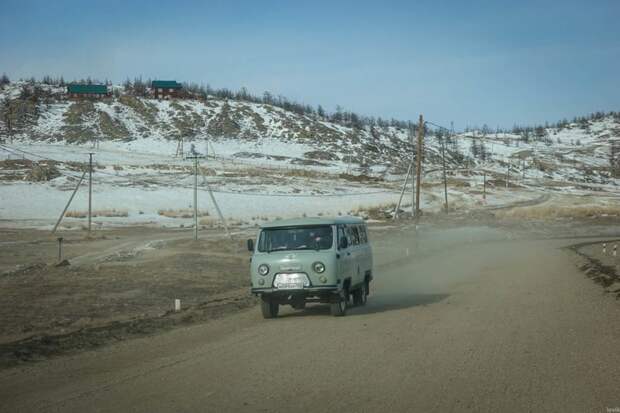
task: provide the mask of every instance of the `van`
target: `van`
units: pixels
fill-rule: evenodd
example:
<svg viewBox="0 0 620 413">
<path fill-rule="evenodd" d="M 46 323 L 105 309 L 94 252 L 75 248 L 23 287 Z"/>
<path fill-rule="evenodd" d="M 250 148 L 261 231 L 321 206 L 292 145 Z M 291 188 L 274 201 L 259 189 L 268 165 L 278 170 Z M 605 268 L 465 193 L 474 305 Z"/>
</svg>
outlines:
<svg viewBox="0 0 620 413">
<path fill-rule="evenodd" d="M 281 220 L 261 226 L 256 243 L 251 239 L 247 241 L 248 250 L 253 253 L 250 265 L 252 294 L 260 297 L 263 318 L 272 318 L 277 317 L 280 305 L 290 305 L 296 309 L 303 309 L 307 303 L 314 302 L 330 304 L 331 315 L 344 316 L 351 301 L 355 305 L 365 305 L 370 291 L 370 284 L 373 279 L 373 258 L 366 224 L 362 219 L 353 217 L 339 217 L 337 218 L 312 218 Z"/>
</svg>

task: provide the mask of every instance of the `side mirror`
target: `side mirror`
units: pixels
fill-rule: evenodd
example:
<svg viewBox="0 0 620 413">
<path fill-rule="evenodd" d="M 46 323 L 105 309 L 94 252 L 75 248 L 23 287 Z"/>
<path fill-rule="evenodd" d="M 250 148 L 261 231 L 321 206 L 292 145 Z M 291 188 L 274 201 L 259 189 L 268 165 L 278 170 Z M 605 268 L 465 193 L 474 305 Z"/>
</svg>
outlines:
<svg viewBox="0 0 620 413">
<path fill-rule="evenodd" d="M 340 238 L 339 248 L 342 249 L 346 249 L 348 246 L 348 241 L 346 237 L 342 237 L 344 238 Z"/>
<path fill-rule="evenodd" d="M 254 243 L 253 239 L 248 239 L 247 241 L 247 245 L 248 251 L 253 252 L 254 250 Z"/>
</svg>

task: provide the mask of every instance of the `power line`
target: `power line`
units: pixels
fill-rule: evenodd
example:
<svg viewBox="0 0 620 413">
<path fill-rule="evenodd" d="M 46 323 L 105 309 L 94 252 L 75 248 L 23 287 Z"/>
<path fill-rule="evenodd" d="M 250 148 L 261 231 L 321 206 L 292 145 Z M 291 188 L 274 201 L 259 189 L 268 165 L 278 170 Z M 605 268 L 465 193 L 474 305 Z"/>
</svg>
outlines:
<svg viewBox="0 0 620 413">
<path fill-rule="evenodd" d="M 437 124 L 428 120 L 423 123 L 428 124 L 429 124 L 436 127 L 447 131 L 448 132 L 452 132 L 451 129 L 445 127 Z"/>
</svg>

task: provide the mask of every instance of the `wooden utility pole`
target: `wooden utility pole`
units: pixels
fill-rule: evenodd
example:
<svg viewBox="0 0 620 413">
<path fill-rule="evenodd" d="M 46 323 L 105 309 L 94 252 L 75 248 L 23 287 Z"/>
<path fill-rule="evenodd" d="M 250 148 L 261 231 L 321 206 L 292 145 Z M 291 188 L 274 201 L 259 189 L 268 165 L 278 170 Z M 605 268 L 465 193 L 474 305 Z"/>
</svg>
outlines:
<svg viewBox="0 0 620 413">
<path fill-rule="evenodd" d="M 89 235 L 91 233 L 92 215 L 92 178 L 93 166 L 92 162 L 93 158 L 93 153 L 89 153 L 89 191 L 88 212 L 88 231 Z"/>
<path fill-rule="evenodd" d="M 195 155 L 186 157 L 186 159 L 194 159 L 194 180 L 193 203 L 193 207 L 194 211 L 193 215 L 194 221 L 194 240 L 197 241 L 198 237 L 198 216 L 197 195 L 198 173 L 198 160 L 205 157 L 204 156 Z"/>
<path fill-rule="evenodd" d="M 422 157 L 422 149 L 424 129 L 424 125 L 423 116 L 420 114 L 418 126 L 417 143 L 417 150 L 416 161 L 417 165 L 416 178 L 416 188 L 415 211 L 415 217 L 419 219 L 420 209 L 420 197 L 421 179 Z"/>
<path fill-rule="evenodd" d="M 179 137 L 175 156 L 180 156 L 182 157 L 184 153 L 183 144 L 183 137 Z"/>
<path fill-rule="evenodd" d="M 443 174 L 444 187 L 445 203 L 445 211 L 447 214 L 449 210 L 448 205 L 447 183 L 446 169 L 445 150 L 445 139 L 446 138 L 442 137 L 442 152 Z"/>
<path fill-rule="evenodd" d="M 411 204 L 411 214 L 412 220 L 415 216 L 415 205 L 416 189 L 415 180 L 413 176 L 413 166 L 416 158 L 414 148 L 415 138 L 415 134 L 413 128 L 413 124 L 410 129 L 410 135 L 412 148 L 410 168 L 411 174 L 412 183 Z M 407 180 L 406 178 L 405 185 L 406 185 Z M 407 175 L 409 177 L 409 171 Z"/>
<path fill-rule="evenodd" d="M 225 218 L 213 194 L 213 192 L 203 172 L 202 174 L 203 178 L 203 182 L 206 186 L 211 199 L 213 203 L 217 213 L 218 213 L 219 217 L 223 224 L 228 237 L 232 240 L 233 240 L 233 238 L 230 232 Z"/>
<path fill-rule="evenodd" d="M 398 212 L 400 208 L 402 200 L 406 187 L 413 165 L 413 159 L 412 159 L 410 164 L 409 165 L 406 176 L 400 196 L 394 212 L 393 220 L 396 220 L 398 216 Z M 413 210 L 413 202 L 412 204 L 412 212 Z M 413 180 L 412 178 L 412 182 L 413 184 Z"/>
<path fill-rule="evenodd" d="M 13 142 L 12 135 L 12 129 L 11 120 L 9 116 L 7 114 L 6 122 L 7 128 L 7 132 L 9 137 L 9 141 L 12 145 Z"/>
<path fill-rule="evenodd" d="M 197 186 L 198 164 L 198 158 L 195 158 L 194 161 L 194 192 L 193 196 L 194 216 L 194 240 L 197 241 L 198 237 L 198 218 L 197 195 Z"/>
<path fill-rule="evenodd" d="M 506 174 L 505 187 L 507 190 L 509 186 L 510 174 L 510 160 L 508 160 L 507 172 Z"/>
<path fill-rule="evenodd" d="M 86 174 L 86 171 L 84 171 L 83 174 L 79 180 L 71 196 L 70 197 L 68 202 L 62 212 L 54 227 L 52 231 L 52 235 L 56 231 L 64 216 L 74 197 L 76 193 Z"/>
<path fill-rule="evenodd" d="M 12 113 L 13 113 L 11 104 L 9 102 L 9 106 L 6 115 L 6 122 L 7 130 L 9 137 L 9 141 L 12 145 L 13 141 L 12 117 Z"/>
</svg>

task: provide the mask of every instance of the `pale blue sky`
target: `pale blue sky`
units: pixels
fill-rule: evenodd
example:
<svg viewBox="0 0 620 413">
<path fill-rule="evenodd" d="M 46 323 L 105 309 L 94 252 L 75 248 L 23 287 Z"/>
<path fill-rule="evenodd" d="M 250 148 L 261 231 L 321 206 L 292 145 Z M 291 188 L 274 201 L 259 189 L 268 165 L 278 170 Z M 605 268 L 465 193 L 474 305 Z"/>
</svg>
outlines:
<svg viewBox="0 0 620 413">
<path fill-rule="evenodd" d="M 0 70 L 13 78 L 50 75 L 69 79 L 90 77 L 118 81 L 138 76 L 196 82 L 234 89 L 244 86 L 258 95 L 266 90 L 312 105 L 321 104 L 331 112 L 337 104 L 362 114 L 415 120 L 420 112 L 433 121 L 448 124 L 453 119 L 457 128 L 487 123 L 490 127 L 558 120 L 599 110 L 620 110 L 620 1 L 373 1 L 316 1 L 300 3 L 289 1 L 59 1 L 0 0 Z"/>
</svg>

